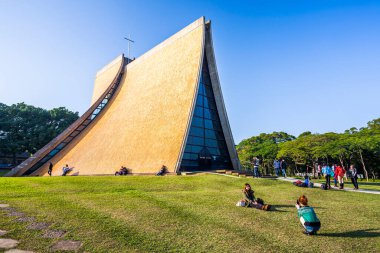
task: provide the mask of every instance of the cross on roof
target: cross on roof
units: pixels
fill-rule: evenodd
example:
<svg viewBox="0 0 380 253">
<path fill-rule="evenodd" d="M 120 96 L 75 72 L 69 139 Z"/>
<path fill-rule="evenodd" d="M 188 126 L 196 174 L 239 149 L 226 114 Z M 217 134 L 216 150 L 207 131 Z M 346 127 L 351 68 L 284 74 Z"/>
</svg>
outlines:
<svg viewBox="0 0 380 253">
<path fill-rule="evenodd" d="M 128 35 L 128 38 L 124 37 L 124 39 L 128 41 L 128 58 L 131 59 L 130 56 L 130 44 L 135 42 L 130 38 L 130 35 Z"/>
</svg>

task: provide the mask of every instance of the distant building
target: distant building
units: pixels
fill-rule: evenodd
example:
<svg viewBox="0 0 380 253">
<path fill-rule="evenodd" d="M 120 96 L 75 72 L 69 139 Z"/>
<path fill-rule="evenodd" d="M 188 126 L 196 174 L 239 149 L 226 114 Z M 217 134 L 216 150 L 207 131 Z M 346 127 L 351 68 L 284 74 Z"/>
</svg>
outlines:
<svg viewBox="0 0 380 253">
<path fill-rule="evenodd" d="M 91 107 L 84 115 L 48 144 L 27 160 L 15 168 L 7 176 L 38 175 L 46 175 L 50 161 L 54 164 L 53 175 L 60 175 L 62 167 L 66 164 L 73 168 L 72 173 L 78 175 L 112 174 L 122 166 L 126 166 L 132 173 L 156 173 L 164 164 L 170 173 L 223 169 L 239 169 L 240 165 L 236 151 L 223 99 L 216 66 L 211 34 L 211 23 L 202 17 L 182 30 L 133 61 L 123 56 L 118 57 L 97 73 L 95 83 Z"/>
</svg>

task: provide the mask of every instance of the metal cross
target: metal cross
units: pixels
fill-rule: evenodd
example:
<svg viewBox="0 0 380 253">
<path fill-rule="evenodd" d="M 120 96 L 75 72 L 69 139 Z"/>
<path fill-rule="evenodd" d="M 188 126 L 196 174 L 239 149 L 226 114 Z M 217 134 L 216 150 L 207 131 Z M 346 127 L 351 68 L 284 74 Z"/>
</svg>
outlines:
<svg viewBox="0 0 380 253">
<path fill-rule="evenodd" d="M 132 41 L 129 34 L 127 39 L 125 36 L 124 39 L 128 41 L 128 58 L 131 59 L 130 56 L 130 43 L 134 43 L 133 39 Z"/>
</svg>

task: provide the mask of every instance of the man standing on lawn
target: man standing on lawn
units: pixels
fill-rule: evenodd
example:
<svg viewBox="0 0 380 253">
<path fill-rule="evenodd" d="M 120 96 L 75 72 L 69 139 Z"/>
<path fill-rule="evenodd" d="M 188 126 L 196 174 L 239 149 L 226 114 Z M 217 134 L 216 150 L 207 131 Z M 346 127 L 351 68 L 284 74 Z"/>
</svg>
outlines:
<svg viewBox="0 0 380 253">
<path fill-rule="evenodd" d="M 327 164 L 322 168 L 322 172 L 325 176 L 326 182 L 326 189 L 331 189 L 331 184 L 330 179 L 331 181 L 332 168 Z"/>
<path fill-rule="evenodd" d="M 276 159 L 275 159 L 273 164 L 276 176 L 278 177 L 280 173 L 280 161 Z"/>
<path fill-rule="evenodd" d="M 286 172 L 287 164 L 284 159 L 282 159 L 280 165 L 280 166 L 282 173 L 283 177 L 287 178 L 286 177 Z"/>
</svg>

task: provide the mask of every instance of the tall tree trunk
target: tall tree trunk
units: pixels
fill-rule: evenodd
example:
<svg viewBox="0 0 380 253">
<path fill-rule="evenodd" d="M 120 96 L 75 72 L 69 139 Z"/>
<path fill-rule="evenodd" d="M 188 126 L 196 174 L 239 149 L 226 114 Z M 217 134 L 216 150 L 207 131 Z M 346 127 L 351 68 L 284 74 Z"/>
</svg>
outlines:
<svg viewBox="0 0 380 253">
<path fill-rule="evenodd" d="M 15 167 L 16 165 L 16 154 L 14 151 L 12 154 L 12 163 Z"/>
<path fill-rule="evenodd" d="M 368 173 L 365 166 L 364 160 L 362 154 L 362 152 L 359 148 L 359 153 L 360 157 L 364 172 L 365 172 L 365 174 L 367 182 L 368 182 Z"/>
<path fill-rule="evenodd" d="M 374 170 L 372 169 L 371 168 L 371 172 L 373 179 L 374 183 L 376 178 Z"/>
<path fill-rule="evenodd" d="M 339 155 L 339 159 L 341 164 L 344 169 L 346 169 L 344 165 L 344 160 L 342 156 L 343 155 Z"/>
<path fill-rule="evenodd" d="M 265 176 L 267 173 L 267 168 L 266 163 L 263 162 L 263 172 L 262 172 Z"/>
</svg>

